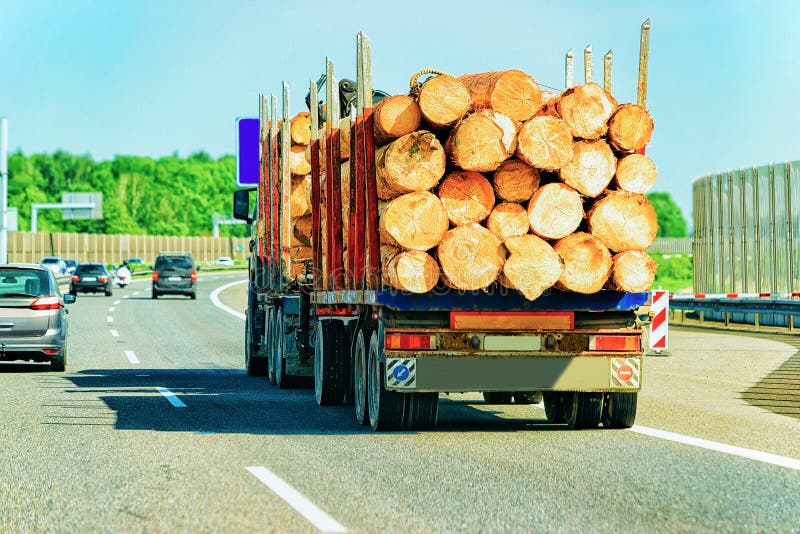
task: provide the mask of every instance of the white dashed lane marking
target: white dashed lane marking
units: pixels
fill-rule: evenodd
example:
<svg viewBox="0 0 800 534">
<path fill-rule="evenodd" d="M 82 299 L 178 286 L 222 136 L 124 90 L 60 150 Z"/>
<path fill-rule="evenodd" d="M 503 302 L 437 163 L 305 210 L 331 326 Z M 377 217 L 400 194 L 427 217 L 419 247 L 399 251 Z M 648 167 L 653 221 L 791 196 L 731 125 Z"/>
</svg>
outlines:
<svg viewBox="0 0 800 534">
<path fill-rule="evenodd" d="M 170 402 L 174 407 L 179 408 L 186 408 L 187 406 L 184 402 L 179 399 L 176 394 L 172 392 L 168 389 L 163 387 L 156 387 L 156 390 Z"/>
<path fill-rule="evenodd" d="M 128 350 L 124 350 L 125 355 L 132 364 L 139 364 L 140 362 L 133 351 Z"/>
<path fill-rule="evenodd" d="M 117 330 L 112 329 L 111 331 L 110 329 L 110 333 L 112 337 L 119 337 L 120 334 L 119 333 Z"/>
</svg>

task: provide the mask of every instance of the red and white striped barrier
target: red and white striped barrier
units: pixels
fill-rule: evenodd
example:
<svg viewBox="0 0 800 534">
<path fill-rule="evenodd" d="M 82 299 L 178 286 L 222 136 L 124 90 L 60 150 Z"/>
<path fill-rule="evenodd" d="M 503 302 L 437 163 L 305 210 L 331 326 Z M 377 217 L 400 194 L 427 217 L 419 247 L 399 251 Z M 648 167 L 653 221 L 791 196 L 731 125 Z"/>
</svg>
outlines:
<svg viewBox="0 0 800 534">
<path fill-rule="evenodd" d="M 779 298 L 788 299 L 800 297 L 800 292 L 784 293 L 772 293 L 766 292 L 764 293 L 724 293 L 708 294 L 702 293 L 691 295 L 681 296 L 683 295 L 670 295 L 670 299 L 676 298 L 711 299 L 739 299 L 748 298 L 752 299 L 765 298 Z"/>
<path fill-rule="evenodd" d="M 651 324 L 650 343 L 650 349 L 659 351 L 668 349 L 668 311 L 670 295 L 668 291 L 662 290 L 653 290 L 651 296 L 652 303 L 651 310 L 653 317 Z"/>
</svg>

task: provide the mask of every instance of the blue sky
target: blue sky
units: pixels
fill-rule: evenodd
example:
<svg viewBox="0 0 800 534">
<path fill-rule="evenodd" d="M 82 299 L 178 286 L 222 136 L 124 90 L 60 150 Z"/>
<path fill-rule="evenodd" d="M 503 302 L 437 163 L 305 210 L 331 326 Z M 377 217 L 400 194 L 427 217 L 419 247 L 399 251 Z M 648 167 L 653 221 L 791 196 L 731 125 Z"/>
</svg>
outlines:
<svg viewBox="0 0 800 534">
<path fill-rule="evenodd" d="M 234 152 L 234 116 L 256 116 L 258 92 L 277 93 L 283 79 L 293 88 L 292 111 L 299 110 L 309 82 L 323 71 L 325 55 L 336 61 L 338 77 L 355 77 L 355 33 L 363 30 L 372 41 L 374 86 L 391 93 L 406 93 L 410 75 L 422 68 L 433 67 L 455 74 L 512 68 L 523 69 L 544 85 L 563 88 L 563 54 L 570 48 L 576 48 L 576 79 L 583 80 L 582 49 L 593 44 L 595 79 L 602 79 L 602 55 L 611 48 L 614 53 L 614 95 L 620 102 L 635 101 L 640 24 L 649 16 L 652 22 L 648 107 L 655 119 L 656 131 L 647 153 L 658 165 L 659 179 L 655 190 L 670 192 L 689 218 L 692 209 L 691 183 L 698 175 L 773 161 L 800 160 L 800 110 L 797 103 L 800 92 L 800 3 L 789 1 L 627 2 L 572 1 L 568 2 L 439 0 L 393 2 L 327 1 L 80 1 L 0 0 L 0 115 L 9 119 L 9 148 L 30 154 L 61 149 L 106 160 L 118 154 L 157 156 L 206 150 L 214 156 Z"/>
</svg>

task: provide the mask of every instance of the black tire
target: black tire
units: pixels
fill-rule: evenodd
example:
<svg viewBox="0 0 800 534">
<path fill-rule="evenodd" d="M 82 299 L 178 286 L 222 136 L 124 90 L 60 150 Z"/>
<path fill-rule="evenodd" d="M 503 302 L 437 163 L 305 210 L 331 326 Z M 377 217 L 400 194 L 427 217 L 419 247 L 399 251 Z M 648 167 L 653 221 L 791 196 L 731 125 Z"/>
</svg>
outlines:
<svg viewBox="0 0 800 534">
<path fill-rule="evenodd" d="M 196 292 L 191 292 L 189 295 L 191 300 L 196 300 L 197 294 L 196 296 Z"/>
<path fill-rule="evenodd" d="M 431 429 L 435 426 L 438 415 L 438 393 L 435 392 L 431 393 L 414 393 L 406 395 L 406 411 L 404 424 L 404 428 L 410 430 L 427 430 Z"/>
<path fill-rule="evenodd" d="M 290 387 L 288 375 L 286 373 L 286 362 L 283 356 L 285 337 L 283 334 L 284 331 L 282 310 L 277 308 L 275 318 L 275 327 L 276 341 L 274 344 L 274 359 L 273 363 L 275 371 L 275 385 L 280 389 L 285 389 Z"/>
<path fill-rule="evenodd" d="M 151 297 L 152 299 L 156 299 L 158 298 L 158 294 L 156 290 L 152 290 Z"/>
<path fill-rule="evenodd" d="M 109 288 L 105 290 L 105 296 L 109 296 L 108 297 L 112 296 L 113 293 L 111 288 Z"/>
<path fill-rule="evenodd" d="M 249 311 L 246 315 L 245 336 L 245 363 L 246 371 L 248 376 L 266 376 L 267 372 L 267 359 L 265 358 L 256 356 L 257 350 L 256 334 L 253 327 Z"/>
<path fill-rule="evenodd" d="M 50 367 L 51 371 L 59 372 L 63 372 L 66 368 L 67 358 L 67 347 L 66 342 L 62 348 L 61 353 L 54 358 L 50 363 Z"/>
<path fill-rule="evenodd" d="M 394 391 L 385 390 L 384 364 L 379 361 L 380 351 L 377 331 L 373 331 L 370 340 L 367 360 L 368 364 L 367 370 L 368 382 L 368 401 L 370 425 L 376 431 L 401 429 L 405 413 L 405 395 Z"/>
<path fill-rule="evenodd" d="M 75 296 L 77 296 L 78 292 L 73 289 L 69 291 L 69 294 Z"/>
<path fill-rule="evenodd" d="M 557 424 L 565 422 L 565 417 L 563 399 L 563 394 L 556 392 L 543 392 L 543 398 L 546 418 L 549 423 Z"/>
<path fill-rule="evenodd" d="M 276 323 L 274 309 L 270 307 L 267 312 L 267 324 L 265 325 L 266 339 L 266 350 L 267 354 L 268 370 L 267 374 L 269 383 L 273 385 L 276 385 L 275 372 L 275 346 L 277 338 L 274 331 Z"/>
<path fill-rule="evenodd" d="M 346 331 L 343 323 L 335 319 L 318 320 L 315 336 L 314 351 L 314 380 L 315 398 L 318 405 L 339 405 L 343 402 L 348 384 L 348 377 L 346 361 L 348 343 L 345 343 Z"/>
<path fill-rule="evenodd" d="M 567 424 L 570 429 L 588 429 L 595 428 L 599 425 L 602 413 L 603 401 L 603 393 L 588 393 L 581 392 L 577 393 L 566 393 L 564 399 L 564 406 L 565 416 Z"/>
<path fill-rule="evenodd" d="M 624 429 L 631 428 L 634 423 L 637 411 L 638 393 L 634 392 L 616 392 L 605 394 L 602 419 L 602 423 L 605 428 Z"/>
<path fill-rule="evenodd" d="M 484 400 L 487 404 L 494 404 L 503 405 L 512 404 L 513 392 L 483 392 L 483 396 Z"/>
<path fill-rule="evenodd" d="M 367 365 L 367 349 L 365 339 L 371 332 L 360 327 L 356 334 L 356 338 L 354 346 L 353 365 L 354 400 L 356 421 L 361 425 L 365 425 L 369 424 L 368 393 Z"/>
</svg>

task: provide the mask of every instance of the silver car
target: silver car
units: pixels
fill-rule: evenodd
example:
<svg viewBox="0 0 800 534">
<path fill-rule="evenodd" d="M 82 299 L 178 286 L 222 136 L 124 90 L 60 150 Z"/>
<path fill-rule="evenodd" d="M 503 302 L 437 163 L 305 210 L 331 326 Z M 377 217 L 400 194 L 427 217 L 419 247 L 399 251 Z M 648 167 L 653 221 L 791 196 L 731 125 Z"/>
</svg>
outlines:
<svg viewBox="0 0 800 534">
<path fill-rule="evenodd" d="M 65 370 L 67 357 L 67 312 L 65 305 L 76 301 L 75 295 L 62 295 L 52 272 L 46 267 L 29 264 L 0 264 L 0 361 L 26 360 L 40 362 L 50 362 L 52 370 L 59 371 Z"/>
</svg>

